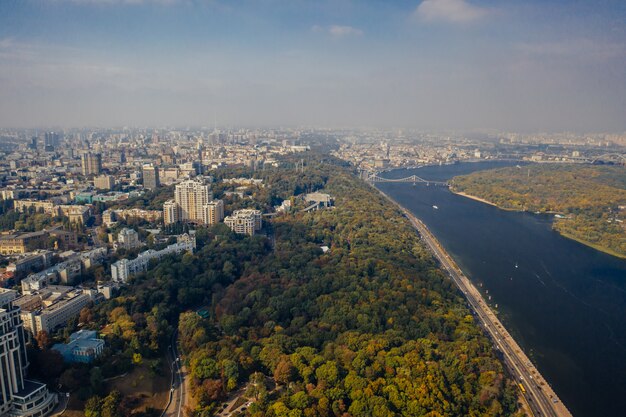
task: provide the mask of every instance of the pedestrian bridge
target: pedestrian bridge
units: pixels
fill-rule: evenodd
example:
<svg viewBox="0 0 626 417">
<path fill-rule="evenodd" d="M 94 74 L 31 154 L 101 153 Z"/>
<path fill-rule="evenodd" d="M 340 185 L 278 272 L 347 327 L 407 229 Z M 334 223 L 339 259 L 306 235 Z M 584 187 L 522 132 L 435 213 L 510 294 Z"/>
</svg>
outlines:
<svg viewBox="0 0 626 417">
<path fill-rule="evenodd" d="M 393 179 L 381 177 L 375 173 L 368 176 L 366 180 L 371 183 L 381 183 L 385 182 L 398 183 L 412 183 L 414 186 L 418 183 L 422 183 L 427 185 L 442 186 L 448 186 L 448 182 L 439 181 L 427 180 L 415 175 L 403 178 L 393 178 Z"/>
</svg>

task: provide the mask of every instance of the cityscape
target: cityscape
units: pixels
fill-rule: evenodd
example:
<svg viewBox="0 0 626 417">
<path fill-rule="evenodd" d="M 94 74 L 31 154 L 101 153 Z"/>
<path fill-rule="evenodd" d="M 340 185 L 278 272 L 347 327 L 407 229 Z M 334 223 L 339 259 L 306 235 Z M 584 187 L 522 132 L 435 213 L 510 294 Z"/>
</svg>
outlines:
<svg viewBox="0 0 626 417">
<path fill-rule="evenodd" d="M 613 0 L 594 6 L 577 2 L 464 0 L 271 2 L 180 0 L 28 0 L 0 3 L 0 417 L 376 417 L 409 416 L 571 417 L 622 416 L 626 403 L 626 143 L 625 8 Z"/>
</svg>

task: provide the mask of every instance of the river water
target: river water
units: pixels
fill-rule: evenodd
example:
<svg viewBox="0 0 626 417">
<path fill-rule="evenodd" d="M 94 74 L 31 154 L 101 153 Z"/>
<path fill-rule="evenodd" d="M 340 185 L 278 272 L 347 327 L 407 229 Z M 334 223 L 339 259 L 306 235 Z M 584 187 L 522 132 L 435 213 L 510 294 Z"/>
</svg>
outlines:
<svg viewBox="0 0 626 417">
<path fill-rule="evenodd" d="M 600 252 L 563 237 L 551 230 L 552 216 L 507 211 L 451 193 L 447 188 L 406 183 L 378 183 L 378 187 L 422 220 L 481 292 L 497 310 L 499 317 L 575 417 L 626 417 L 626 261 Z M 380 175 L 387 178 L 403 178 L 415 174 L 428 180 L 447 180 L 457 175 L 512 164 L 494 161 L 391 171 Z"/>
</svg>

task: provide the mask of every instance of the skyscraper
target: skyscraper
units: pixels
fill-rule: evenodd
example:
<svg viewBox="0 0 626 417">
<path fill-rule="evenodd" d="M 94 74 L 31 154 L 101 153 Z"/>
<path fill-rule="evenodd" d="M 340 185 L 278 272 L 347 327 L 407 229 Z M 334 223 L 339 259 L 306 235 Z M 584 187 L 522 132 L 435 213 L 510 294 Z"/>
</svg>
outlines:
<svg viewBox="0 0 626 417">
<path fill-rule="evenodd" d="M 60 137 L 58 133 L 52 132 L 46 132 L 44 135 L 44 148 L 47 150 L 51 150 L 59 146 L 60 142 Z"/>
<path fill-rule="evenodd" d="M 12 304 L 17 296 L 16 291 L 5 289 L 0 289 L 0 415 L 13 417 L 28 416 L 44 416 L 49 414 L 54 408 L 57 402 L 57 396 L 49 392 L 45 384 L 26 379 L 26 372 L 29 364 L 27 359 L 23 325 L 20 316 L 20 308 Z"/>
<path fill-rule="evenodd" d="M 209 186 L 199 179 L 188 180 L 176 185 L 175 192 L 175 201 L 179 208 L 179 221 L 187 221 L 200 223 L 204 223 L 203 214 L 203 207 L 212 200 L 212 194 L 209 189 Z"/>
<path fill-rule="evenodd" d="M 144 188 L 151 189 L 155 189 L 160 186 L 160 182 L 158 168 L 151 164 L 143 164 L 143 182 Z"/>
<path fill-rule="evenodd" d="M 84 176 L 95 175 L 100 175 L 102 168 L 101 155 L 96 153 L 86 152 L 81 157 L 82 173 Z"/>
</svg>

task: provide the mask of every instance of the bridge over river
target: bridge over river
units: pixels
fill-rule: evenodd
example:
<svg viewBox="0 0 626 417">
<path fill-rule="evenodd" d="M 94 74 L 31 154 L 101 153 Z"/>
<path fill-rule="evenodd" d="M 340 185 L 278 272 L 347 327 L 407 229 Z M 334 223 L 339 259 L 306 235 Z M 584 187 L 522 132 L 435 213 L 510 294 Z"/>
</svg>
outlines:
<svg viewBox="0 0 626 417">
<path fill-rule="evenodd" d="M 448 182 L 428 180 L 415 175 L 403 178 L 386 178 L 382 177 L 377 173 L 368 173 L 365 178 L 367 182 L 372 183 L 390 182 L 393 183 L 411 183 L 414 185 L 421 183 L 425 184 L 428 186 L 432 185 L 437 186 L 449 186 Z"/>
</svg>

